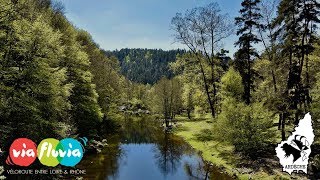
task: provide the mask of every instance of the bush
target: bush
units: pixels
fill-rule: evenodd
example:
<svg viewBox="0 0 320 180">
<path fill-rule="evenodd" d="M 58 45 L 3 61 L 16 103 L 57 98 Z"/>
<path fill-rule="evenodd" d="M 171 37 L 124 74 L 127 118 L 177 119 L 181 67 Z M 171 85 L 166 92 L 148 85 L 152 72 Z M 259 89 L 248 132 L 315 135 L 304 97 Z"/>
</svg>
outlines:
<svg viewBox="0 0 320 180">
<path fill-rule="evenodd" d="M 316 76 L 317 80 L 315 85 L 312 89 L 311 92 L 312 100 L 313 100 L 312 102 L 311 111 L 313 119 L 320 119 L 320 74 L 319 72 Z"/>
<path fill-rule="evenodd" d="M 263 107 L 262 103 L 254 103 L 250 105 L 247 105 L 232 98 L 226 98 L 222 104 L 222 113 L 218 116 L 217 121 L 214 126 L 215 134 L 215 138 L 225 141 L 234 145 L 236 152 L 240 152 L 251 157 L 255 157 L 260 155 L 264 151 L 268 144 L 274 142 L 275 135 L 275 131 L 271 129 L 273 122 L 274 117 L 273 117 L 272 113 L 267 110 Z"/>
</svg>

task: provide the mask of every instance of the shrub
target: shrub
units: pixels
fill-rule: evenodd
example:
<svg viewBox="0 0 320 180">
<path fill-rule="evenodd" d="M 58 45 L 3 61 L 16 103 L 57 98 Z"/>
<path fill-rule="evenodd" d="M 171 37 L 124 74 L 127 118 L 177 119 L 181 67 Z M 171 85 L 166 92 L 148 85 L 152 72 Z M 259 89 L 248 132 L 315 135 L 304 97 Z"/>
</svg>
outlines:
<svg viewBox="0 0 320 180">
<path fill-rule="evenodd" d="M 222 104 L 222 113 L 218 116 L 217 121 L 214 126 L 215 133 L 215 137 L 221 140 L 225 141 L 234 145 L 236 152 L 240 152 L 251 157 L 259 156 L 265 149 L 267 145 L 273 143 L 275 136 L 275 132 L 271 128 L 273 124 L 273 120 L 274 118 L 271 112 L 263 108 L 262 103 L 254 103 L 250 105 L 247 105 L 232 98 L 226 98 Z"/>
</svg>

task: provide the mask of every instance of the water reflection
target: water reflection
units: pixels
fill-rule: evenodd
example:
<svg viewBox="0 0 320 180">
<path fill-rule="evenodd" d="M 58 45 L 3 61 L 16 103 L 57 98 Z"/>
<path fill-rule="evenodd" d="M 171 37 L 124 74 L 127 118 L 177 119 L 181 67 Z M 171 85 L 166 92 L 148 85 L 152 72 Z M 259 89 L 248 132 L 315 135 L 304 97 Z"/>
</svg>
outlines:
<svg viewBox="0 0 320 180">
<path fill-rule="evenodd" d="M 86 156 L 77 167 L 78 168 L 87 170 L 86 171 L 85 179 L 105 179 L 105 177 L 110 176 L 114 178 L 115 179 L 117 179 L 119 172 L 119 165 L 120 167 L 118 160 L 124 157 L 125 157 L 125 151 L 122 150 L 121 144 L 119 140 L 119 136 L 114 136 L 110 138 L 108 138 L 109 145 L 104 149 L 103 149 L 101 153 L 92 155 Z"/>
<path fill-rule="evenodd" d="M 157 140 L 157 136 L 161 135 L 162 133 L 162 129 L 158 127 L 160 126 L 158 122 L 154 120 L 147 119 L 146 117 L 142 117 L 138 119 L 130 118 L 126 118 L 121 133 L 121 142 L 124 143 L 132 143 L 136 144 L 147 143 L 153 143 L 156 138 Z"/>
<path fill-rule="evenodd" d="M 130 118 L 125 120 L 122 132 L 119 135 L 107 138 L 109 146 L 103 150 L 101 154 L 87 156 L 83 159 L 78 168 L 86 169 L 87 173 L 84 177 L 84 179 L 112 179 L 129 180 L 133 179 L 146 180 L 150 179 L 154 180 L 159 179 L 171 179 L 175 180 L 184 179 L 231 179 L 231 178 L 219 172 L 217 168 L 207 166 L 199 155 L 186 143 L 179 137 L 169 133 L 164 132 L 159 126 L 161 125 L 156 121 L 145 118 L 142 118 L 138 120 Z"/>
<path fill-rule="evenodd" d="M 159 167 L 163 175 L 165 176 L 169 174 L 174 174 L 179 166 L 181 165 L 181 157 L 190 147 L 178 138 L 177 137 L 172 135 L 165 132 L 160 135 L 156 141 L 156 146 L 154 149 L 154 156 Z"/>
</svg>

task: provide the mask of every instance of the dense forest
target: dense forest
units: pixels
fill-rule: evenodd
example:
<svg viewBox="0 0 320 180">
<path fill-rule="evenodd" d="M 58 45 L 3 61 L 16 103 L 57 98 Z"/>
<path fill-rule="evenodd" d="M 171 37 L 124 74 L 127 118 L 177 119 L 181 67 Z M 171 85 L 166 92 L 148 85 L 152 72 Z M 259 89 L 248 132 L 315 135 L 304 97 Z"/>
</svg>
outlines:
<svg viewBox="0 0 320 180">
<path fill-rule="evenodd" d="M 229 174 L 232 166 L 258 166 L 253 173 L 263 171 L 263 178 L 267 175 L 282 176 L 281 172 L 266 171 L 271 168 L 265 165 L 275 158 L 274 149 L 277 144 L 288 137 L 305 114 L 311 112 L 316 142 L 311 146 L 313 152 L 310 162 L 311 177 L 319 177 L 315 174 L 320 171 L 320 141 L 319 137 L 320 101 L 320 39 L 318 27 L 320 20 L 320 3 L 315 0 L 263 0 L 242 0 L 238 18 L 231 19 L 228 14 L 222 13 L 217 2 L 176 14 L 172 19 L 170 26 L 175 35 L 174 40 L 185 46 L 186 50 L 136 49 L 125 49 L 110 51 L 101 49 L 88 32 L 78 28 L 66 19 L 62 4 L 48 0 L 0 0 L 0 143 L 2 150 L 6 151 L 14 139 L 21 137 L 28 137 L 38 143 L 44 136 L 58 138 L 86 136 L 90 139 L 98 139 L 103 135 L 116 134 L 118 130 L 125 126 L 124 116 L 146 116 L 162 121 L 166 131 L 173 128 L 172 121 L 178 124 L 173 132 L 181 135 L 195 147 L 211 158 L 217 158 Z M 235 44 L 237 50 L 232 58 L 227 56 L 228 50 L 222 48 L 223 41 L 232 34 L 239 36 Z M 219 154 L 214 152 L 217 147 L 228 147 Z M 238 164 L 231 160 L 235 157 L 239 157 Z M 271 169 L 280 169 L 278 165 L 273 165 Z M 201 141 L 192 144 L 200 136 Z M 227 158 L 226 151 L 233 152 Z M 200 128 L 201 134 L 193 133 Z M 267 163 L 259 163 L 262 158 Z M 211 143 L 215 145 L 205 146 Z"/>
<path fill-rule="evenodd" d="M 121 84 L 126 79 L 119 74 L 120 67 L 117 59 L 112 57 L 108 58 L 98 45 L 94 43 L 91 37 L 88 33 L 73 26 L 65 17 L 63 13 L 63 6 L 59 3 L 54 3 L 49 0 L 34 0 L 18 1 L 2 0 L 0 15 L 0 36 L 1 40 L 0 49 L 1 60 L 0 73 L 0 96 L 1 136 L 0 143 L 7 148 L 14 139 L 27 136 L 31 139 L 38 141 L 45 135 L 49 137 L 86 136 L 90 137 L 97 136 L 102 123 L 107 120 L 106 115 L 111 107 L 118 101 L 121 90 Z"/>
<path fill-rule="evenodd" d="M 153 84 L 159 80 L 163 77 L 172 78 L 174 73 L 169 69 L 169 63 L 175 61 L 177 55 L 185 53 L 185 50 L 172 50 L 166 51 L 159 49 L 122 49 L 107 53 L 107 54 L 115 56 L 120 62 L 121 71 L 120 72 L 124 75 L 131 81 L 138 83 L 149 84 Z"/>
</svg>

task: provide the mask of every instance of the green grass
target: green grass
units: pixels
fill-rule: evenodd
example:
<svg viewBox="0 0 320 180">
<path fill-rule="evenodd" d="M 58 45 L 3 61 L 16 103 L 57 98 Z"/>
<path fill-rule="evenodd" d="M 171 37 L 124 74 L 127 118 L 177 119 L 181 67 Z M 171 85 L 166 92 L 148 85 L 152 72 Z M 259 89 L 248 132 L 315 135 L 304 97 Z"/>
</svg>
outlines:
<svg viewBox="0 0 320 180">
<path fill-rule="evenodd" d="M 219 167 L 223 168 L 225 172 L 231 175 L 236 175 L 240 179 L 250 179 L 248 178 L 257 179 L 291 179 L 289 175 L 285 173 L 281 172 L 281 168 L 274 170 L 274 174 L 269 174 L 261 170 L 257 172 L 250 174 L 245 174 L 239 173 L 237 166 L 238 163 L 245 160 L 238 155 L 233 152 L 233 146 L 225 143 L 212 140 L 212 131 L 213 123 L 209 116 L 204 116 L 189 120 L 185 117 L 180 116 L 176 118 L 178 123 L 177 127 L 174 132 L 176 134 L 184 138 L 192 147 L 200 152 L 205 161 L 209 161 Z"/>
</svg>

